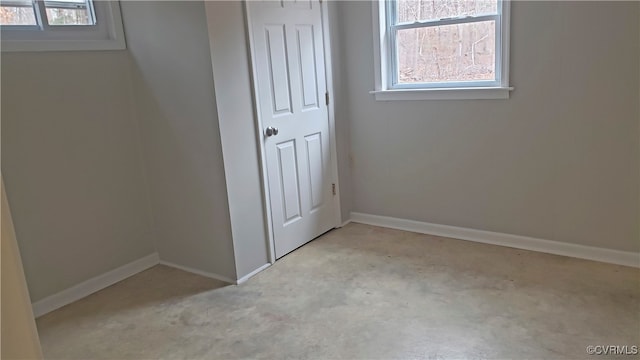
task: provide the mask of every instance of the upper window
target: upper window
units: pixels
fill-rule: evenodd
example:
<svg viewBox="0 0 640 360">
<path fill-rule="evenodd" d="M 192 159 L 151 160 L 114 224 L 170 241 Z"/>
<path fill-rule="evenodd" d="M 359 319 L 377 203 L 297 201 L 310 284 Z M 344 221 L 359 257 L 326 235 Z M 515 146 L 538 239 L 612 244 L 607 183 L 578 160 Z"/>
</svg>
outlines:
<svg viewBox="0 0 640 360">
<path fill-rule="evenodd" d="M 3 51 L 35 51 L 58 50 L 108 50 L 125 48 L 124 35 L 118 1 L 67 0 L 0 0 L 0 21 Z"/>
<path fill-rule="evenodd" d="M 380 0 L 376 27 L 380 33 L 380 41 L 376 42 L 377 54 L 376 98 L 380 100 L 415 99 L 506 98 L 510 89 L 508 83 L 508 2 L 500 0 Z"/>
</svg>

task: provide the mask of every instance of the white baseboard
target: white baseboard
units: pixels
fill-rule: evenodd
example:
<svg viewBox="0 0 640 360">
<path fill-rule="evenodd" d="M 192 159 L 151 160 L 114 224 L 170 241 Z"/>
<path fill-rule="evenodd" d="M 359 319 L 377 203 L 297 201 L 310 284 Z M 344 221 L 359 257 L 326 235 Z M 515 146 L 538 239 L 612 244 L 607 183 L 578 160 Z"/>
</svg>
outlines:
<svg viewBox="0 0 640 360">
<path fill-rule="evenodd" d="M 340 225 L 340 228 L 345 226 L 352 222 L 352 219 L 349 219 L 345 221 Z"/>
<path fill-rule="evenodd" d="M 165 265 L 171 267 L 188 272 L 206 277 L 222 281 L 231 284 L 236 284 L 236 281 L 232 279 L 225 276 L 220 275 L 203 271 L 196 269 L 180 265 L 162 260 L 160 262 L 161 265 Z"/>
<path fill-rule="evenodd" d="M 108 272 L 85 281 L 72 287 L 38 301 L 32 304 L 33 311 L 36 318 L 76 301 L 125 279 L 138 273 L 159 264 L 159 257 L 157 252 L 149 255 L 117 268 Z"/>
<path fill-rule="evenodd" d="M 241 278 L 236 281 L 231 279 L 231 278 L 216 274 L 207 272 L 184 266 L 161 260 L 160 264 L 164 265 L 178 269 L 195 274 L 214 279 L 219 280 L 231 284 L 239 285 L 245 282 L 258 273 L 272 265 L 267 263 Z"/>
<path fill-rule="evenodd" d="M 236 284 L 239 285 L 245 282 L 255 275 L 264 270 L 272 265 L 271 263 L 267 263 L 251 272 L 248 274 L 237 280 Z"/>
<path fill-rule="evenodd" d="M 635 267 L 640 267 L 640 253 L 622 251 L 581 245 L 508 234 L 437 224 L 402 219 L 368 214 L 351 212 L 351 222 L 360 223 L 408 231 L 458 239 L 534 251 L 590 260 Z"/>
</svg>

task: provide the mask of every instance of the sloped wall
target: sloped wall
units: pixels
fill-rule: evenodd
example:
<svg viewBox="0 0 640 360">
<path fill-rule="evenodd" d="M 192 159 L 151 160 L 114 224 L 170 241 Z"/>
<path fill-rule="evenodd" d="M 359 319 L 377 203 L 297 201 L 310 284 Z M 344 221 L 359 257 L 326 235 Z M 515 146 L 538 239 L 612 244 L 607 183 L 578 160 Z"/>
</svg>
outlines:
<svg viewBox="0 0 640 360">
<path fill-rule="evenodd" d="M 216 274 L 234 280 L 236 276 L 228 202 L 223 164 L 206 19 L 203 1 L 126 1 L 121 3 L 128 49 L 132 57 L 136 105 L 144 149 L 144 158 L 150 186 L 157 248 L 162 260 L 201 271 Z"/>
</svg>

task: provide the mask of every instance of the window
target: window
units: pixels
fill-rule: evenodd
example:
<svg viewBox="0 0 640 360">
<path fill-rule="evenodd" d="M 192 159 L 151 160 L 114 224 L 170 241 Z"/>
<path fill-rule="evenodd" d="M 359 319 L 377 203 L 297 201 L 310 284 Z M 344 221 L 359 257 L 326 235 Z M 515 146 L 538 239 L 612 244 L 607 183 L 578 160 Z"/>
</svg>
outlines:
<svg viewBox="0 0 640 360">
<path fill-rule="evenodd" d="M 119 5 L 118 1 L 74 0 L 0 0 L 0 9 L 1 43 L 2 51 L 93 50 L 112 50 L 125 48 L 124 35 Z"/>
<path fill-rule="evenodd" d="M 508 82 L 509 1 L 499 0 L 380 0 L 374 12 L 374 23 L 379 34 L 375 45 L 376 55 L 376 89 L 372 92 L 378 100 L 462 99 L 508 98 L 510 89 Z"/>
</svg>

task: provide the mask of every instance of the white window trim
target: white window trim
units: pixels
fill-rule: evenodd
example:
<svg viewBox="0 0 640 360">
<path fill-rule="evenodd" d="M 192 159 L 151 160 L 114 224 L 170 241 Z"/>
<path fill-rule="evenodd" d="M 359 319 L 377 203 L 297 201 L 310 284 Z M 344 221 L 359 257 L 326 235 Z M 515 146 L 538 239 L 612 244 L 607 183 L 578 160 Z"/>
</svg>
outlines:
<svg viewBox="0 0 640 360">
<path fill-rule="evenodd" d="M 38 26 L 1 26 L 0 37 L 1 35 L 0 47 L 2 52 L 58 51 L 113 50 L 119 50 L 126 49 L 125 37 L 119 3 L 117 0 L 93 0 L 97 25 L 84 25 L 50 26 L 43 24 L 42 28 Z"/>
<path fill-rule="evenodd" d="M 391 70 L 390 57 L 388 52 L 390 48 L 389 44 L 390 38 L 386 24 L 386 0 L 378 0 L 373 2 L 372 11 L 374 29 L 374 59 L 375 75 L 374 79 L 375 89 L 371 92 L 377 101 L 408 100 L 451 100 L 474 99 L 507 99 L 514 88 L 509 85 L 510 4 L 510 0 L 505 0 L 498 2 L 501 6 L 501 19 L 500 23 L 501 29 L 501 38 L 499 42 L 500 52 L 497 56 L 502 56 L 499 60 L 500 83 L 495 86 L 482 86 L 480 82 L 475 83 L 481 86 L 442 87 L 416 87 L 412 86 L 392 87 L 389 74 Z"/>
</svg>

